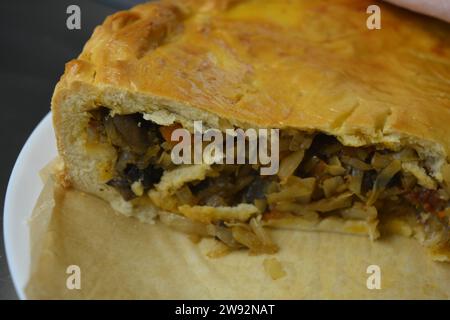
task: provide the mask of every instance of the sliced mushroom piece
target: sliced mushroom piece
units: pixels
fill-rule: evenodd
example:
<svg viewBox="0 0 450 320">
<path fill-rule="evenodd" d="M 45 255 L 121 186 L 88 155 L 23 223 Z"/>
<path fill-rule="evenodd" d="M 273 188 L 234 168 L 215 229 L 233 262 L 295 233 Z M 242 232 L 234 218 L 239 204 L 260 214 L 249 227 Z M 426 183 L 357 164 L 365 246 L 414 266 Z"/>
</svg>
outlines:
<svg viewBox="0 0 450 320">
<path fill-rule="evenodd" d="M 138 114 L 134 114 L 132 115 L 123 115 L 107 116 L 105 120 L 105 126 L 108 136 L 113 144 L 120 147 L 131 151 L 135 153 L 141 154 L 145 153 L 150 144 L 149 143 L 147 129 L 142 124 L 144 120 L 140 119 Z"/>
</svg>

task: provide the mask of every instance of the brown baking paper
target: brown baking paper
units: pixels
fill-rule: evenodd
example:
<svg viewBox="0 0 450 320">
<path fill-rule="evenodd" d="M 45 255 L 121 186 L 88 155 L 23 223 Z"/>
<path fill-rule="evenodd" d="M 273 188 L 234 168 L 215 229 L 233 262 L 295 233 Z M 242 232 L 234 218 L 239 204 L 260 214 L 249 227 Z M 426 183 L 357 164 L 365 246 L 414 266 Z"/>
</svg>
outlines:
<svg viewBox="0 0 450 320">
<path fill-rule="evenodd" d="M 149 225 L 117 214 L 102 200 L 72 189 L 65 190 L 54 183 L 54 179 L 49 178 L 36 205 L 30 222 L 32 251 L 31 274 L 26 290 L 27 297 L 33 299 L 106 299 L 269 299 L 360 298 L 364 299 L 397 298 L 431 298 L 448 299 L 450 295 L 450 265 L 432 261 L 425 250 L 413 239 L 394 237 L 374 242 L 362 237 L 323 233 L 315 233 L 281 230 L 271 232 L 274 239 L 280 246 L 280 252 L 274 255 L 251 256 L 245 251 L 236 251 L 220 258 L 209 258 L 207 254 L 216 246 L 213 239 L 204 239 L 197 245 L 186 235 L 170 229 L 160 223 Z M 277 258 L 286 275 L 274 281 L 263 266 L 268 258 Z M 366 269 L 371 265 L 379 265 L 381 274 L 381 289 L 368 289 L 366 283 L 369 276 Z M 77 265 L 80 269 L 80 289 L 68 289 L 66 282 L 70 275 L 65 272 L 70 265 Z"/>
</svg>

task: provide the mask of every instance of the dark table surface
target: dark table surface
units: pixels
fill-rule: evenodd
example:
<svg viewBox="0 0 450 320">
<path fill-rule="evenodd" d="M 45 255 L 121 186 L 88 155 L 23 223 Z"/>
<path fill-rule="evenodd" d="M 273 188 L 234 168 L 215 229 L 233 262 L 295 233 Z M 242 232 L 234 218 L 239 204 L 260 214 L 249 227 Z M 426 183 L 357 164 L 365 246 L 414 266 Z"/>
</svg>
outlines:
<svg viewBox="0 0 450 320">
<path fill-rule="evenodd" d="M 49 111 L 51 98 L 54 87 L 64 69 L 64 63 L 77 56 L 96 25 L 100 24 L 106 16 L 122 8 L 129 7 L 131 3 L 140 1 L 136 0 L 122 1 L 118 0 L 102 1 L 74 0 L 53 0 L 37 1 L 29 0 L 7 1 L 0 1 L 0 88 L 1 92 L 0 101 L 1 124 L 0 128 L 1 156 L 0 177 L 1 195 L 1 209 L 4 204 L 4 198 L 9 177 L 16 159 L 27 138 L 38 123 Z M 13 286 L 7 264 L 3 240 L 3 213 L 0 217 L 0 299 L 17 299 L 17 295 Z M 73 4 L 79 5 L 81 12 L 81 30 L 70 30 L 66 27 L 67 7 Z"/>
</svg>

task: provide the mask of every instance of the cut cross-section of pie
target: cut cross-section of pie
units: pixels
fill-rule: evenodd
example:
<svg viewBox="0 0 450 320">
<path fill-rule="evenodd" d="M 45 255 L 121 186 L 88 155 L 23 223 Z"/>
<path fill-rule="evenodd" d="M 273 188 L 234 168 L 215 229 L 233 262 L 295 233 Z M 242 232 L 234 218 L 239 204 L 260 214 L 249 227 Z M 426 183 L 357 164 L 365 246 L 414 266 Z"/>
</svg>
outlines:
<svg viewBox="0 0 450 320">
<path fill-rule="evenodd" d="M 444 23 L 381 3 L 381 29 L 369 30 L 366 24 L 368 1 L 341 0 L 337 1 L 279 0 L 254 1 L 201 0 L 151 2 L 110 16 L 98 27 L 78 58 L 69 62 L 51 101 L 59 151 L 65 164 L 63 179 L 65 183 L 105 199 L 119 212 L 148 221 L 159 220 L 187 233 L 215 237 L 231 248 L 248 247 L 252 253 L 272 253 L 284 244 L 274 244 L 265 231 L 266 227 L 360 234 L 375 239 L 392 232 L 415 237 L 428 247 L 436 260 L 450 260 L 449 220 L 450 214 L 450 27 Z M 174 145 L 170 138 L 174 129 L 183 128 L 193 132 L 193 121 L 201 121 L 205 127 L 224 131 L 231 128 L 279 128 L 280 171 L 274 175 L 260 175 L 259 164 L 174 164 L 170 156 Z"/>
</svg>

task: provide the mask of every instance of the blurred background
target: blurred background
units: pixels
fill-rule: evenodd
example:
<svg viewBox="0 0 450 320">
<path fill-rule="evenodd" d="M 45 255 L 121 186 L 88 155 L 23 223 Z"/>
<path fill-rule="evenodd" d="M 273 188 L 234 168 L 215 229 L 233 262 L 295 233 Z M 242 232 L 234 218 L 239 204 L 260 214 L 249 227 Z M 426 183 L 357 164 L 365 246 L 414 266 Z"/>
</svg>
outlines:
<svg viewBox="0 0 450 320">
<path fill-rule="evenodd" d="M 0 217 L 0 299 L 18 299 L 11 280 L 6 259 L 3 240 L 3 209 L 7 183 L 15 161 L 27 138 L 38 123 L 50 111 L 50 101 L 54 87 L 64 70 L 64 64 L 78 55 L 96 25 L 100 24 L 106 16 L 118 10 L 128 8 L 142 1 L 134 0 L 46 0 L 42 1 L 24 0 L 0 1 L 0 41 L 1 45 L 0 54 L 0 111 L 1 115 L 0 138 L 1 162 L 0 171 L 1 203 L 2 213 Z M 78 5 L 81 10 L 81 30 L 68 30 L 66 26 L 67 15 L 66 10 L 69 5 Z"/>
</svg>

